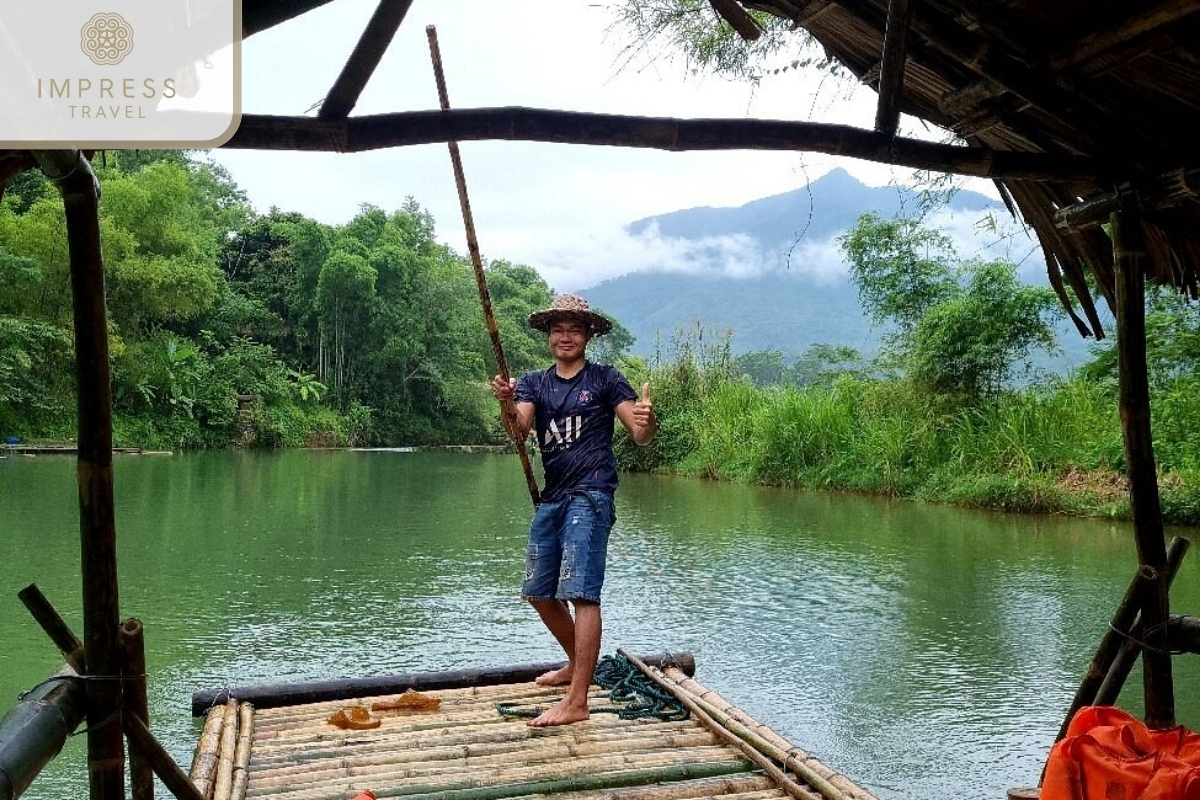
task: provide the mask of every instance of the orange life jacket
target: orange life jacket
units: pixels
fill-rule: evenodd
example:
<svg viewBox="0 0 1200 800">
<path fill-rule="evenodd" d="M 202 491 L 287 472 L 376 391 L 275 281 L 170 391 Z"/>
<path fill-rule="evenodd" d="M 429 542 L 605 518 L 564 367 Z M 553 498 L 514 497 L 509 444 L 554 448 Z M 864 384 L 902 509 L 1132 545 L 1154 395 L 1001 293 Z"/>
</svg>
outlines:
<svg viewBox="0 0 1200 800">
<path fill-rule="evenodd" d="M 1051 749 L 1039 800 L 1200 800 L 1200 736 L 1181 726 L 1152 732 L 1138 719 L 1118 708 L 1105 706 L 1082 707 L 1071 720 L 1066 736 Z"/>
</svg>

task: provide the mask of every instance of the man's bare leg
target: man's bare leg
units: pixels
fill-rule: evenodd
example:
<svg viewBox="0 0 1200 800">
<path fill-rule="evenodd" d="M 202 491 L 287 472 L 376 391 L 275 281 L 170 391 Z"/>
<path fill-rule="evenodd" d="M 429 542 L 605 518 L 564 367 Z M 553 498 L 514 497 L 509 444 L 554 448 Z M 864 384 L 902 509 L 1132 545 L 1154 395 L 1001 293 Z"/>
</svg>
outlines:
<svg viewBox="0 0 1200 800">
<path fill-rule="evenodd" d="M 549 671 L 537 677 L 534 681 L 541 686 L 562 686 L 571 683 L 575 645 L 575 623 L 565 602 L 557 600 L 530 600 L 531 605 L 535 608 L 543 622 L 567 655 L 568 663 L 559 669 Z"/>
<path fill-rule="evenodd" d="M 573 669 L 568 692 L 564 698 L 528 724 L 535 727 L 546 727 L 564 725 L 586 720 L 590 717 L 588 706 L 588 696 L 599 654 L 602 630 L 601 606 L 597 603 L 577 600 L 575 604 L 575 615 L 573 627 L 574 650 L 570 665 Z"/>
</svg>

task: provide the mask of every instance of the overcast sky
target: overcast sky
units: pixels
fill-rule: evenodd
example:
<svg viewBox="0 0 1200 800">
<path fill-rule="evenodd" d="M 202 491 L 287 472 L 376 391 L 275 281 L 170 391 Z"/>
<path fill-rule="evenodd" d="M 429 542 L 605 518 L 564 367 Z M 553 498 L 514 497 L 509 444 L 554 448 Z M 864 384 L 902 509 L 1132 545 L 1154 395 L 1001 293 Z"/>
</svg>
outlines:
<svg viewBox="0 0 1200 800">
<path fill-rule="evenodd" d="M 682 58 L 626 57 L 620 39 L 609 30 L 615 15 L 609 4 L 551 0 L 416 0 L 353 113 L 364 114 L 438 108 L 425 27 L 436 25 L 451 107 L 516 106 L 673 117 L 772 118 L 873 126 L 875 93 L 802 70 L 769 76 L 758 86 L 687 75 Z M 556 291 L 577 290 L 631 270 L 667 268 L 681 248 L 627 236 L 622 226 L 644 217 L 697 206 L 733 206 L 799 188 L 840 165 L 871 186 L 910 181 L 911 170 L 814 154 L 743 151 L 674 153 L 654 150 L 519 142 L 463 142 L 460 147 L 480 249 L 485 259 L 503 258 L 535 267 Z M 465 255 L 465 233 L 447 146 L 436 144 L 352 154 L 214 150 L 211 157 L 225 166 L 261 213 L 275 206 L 333 224 L 346 223 L 364 202 L 394 211 L 410 196 L 435 216 L 439 238 Z M 243 47 L 243 111 L 291 115 L 311 113 L 336 78 L 374 8 L 376 0 L 338 0 L 248 40 Z M 991 184 L 975 181 L 970 188 L 987 192 Z M 907 133 L 921 133 L 909 122 Z"/>
</svg>

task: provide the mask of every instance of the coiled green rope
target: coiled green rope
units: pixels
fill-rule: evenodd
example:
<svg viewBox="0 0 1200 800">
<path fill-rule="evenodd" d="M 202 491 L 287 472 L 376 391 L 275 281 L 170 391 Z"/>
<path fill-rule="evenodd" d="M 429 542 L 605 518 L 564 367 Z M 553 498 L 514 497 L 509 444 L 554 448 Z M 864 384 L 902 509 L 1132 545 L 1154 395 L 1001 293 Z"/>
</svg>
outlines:
<svg viewBox="0 0 1200 800">
<path fill-rule="evenodd" d="M 619 654 L 615 656 L 604 656 L 598 663 L 593 674 L 593 683 L 608 691 L 608 699 L 622 705 L 594 707 L 589 710 L 594 713 L 613 713 L 624 719 L 656 718 L 665 721 L 686 720 L 691 714 L 676 698 L 638 670 L 627 658 Z M 519 703 L 503 702 L 496 705 L 498 712 L 507 717 L 536 717 L 547 709 L 543 707 L 528 708 Z"/>
</svg>

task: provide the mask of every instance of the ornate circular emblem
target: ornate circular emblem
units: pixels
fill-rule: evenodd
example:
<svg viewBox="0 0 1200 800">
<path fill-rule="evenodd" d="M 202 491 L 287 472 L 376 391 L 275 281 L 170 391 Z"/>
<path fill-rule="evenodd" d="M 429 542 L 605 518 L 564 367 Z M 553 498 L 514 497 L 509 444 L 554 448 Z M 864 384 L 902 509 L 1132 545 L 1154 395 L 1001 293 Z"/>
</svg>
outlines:
<svg viewBox="0 0 1200 800">
<path fill-rule="evenodd" d="M 112 65 L 120 63 L 132 50 L 134 32 L 132 26 L 116 13 L 102 13 L 94 14 L 81 30 L 81 49 L 96 65 Z"/>
</svg>

